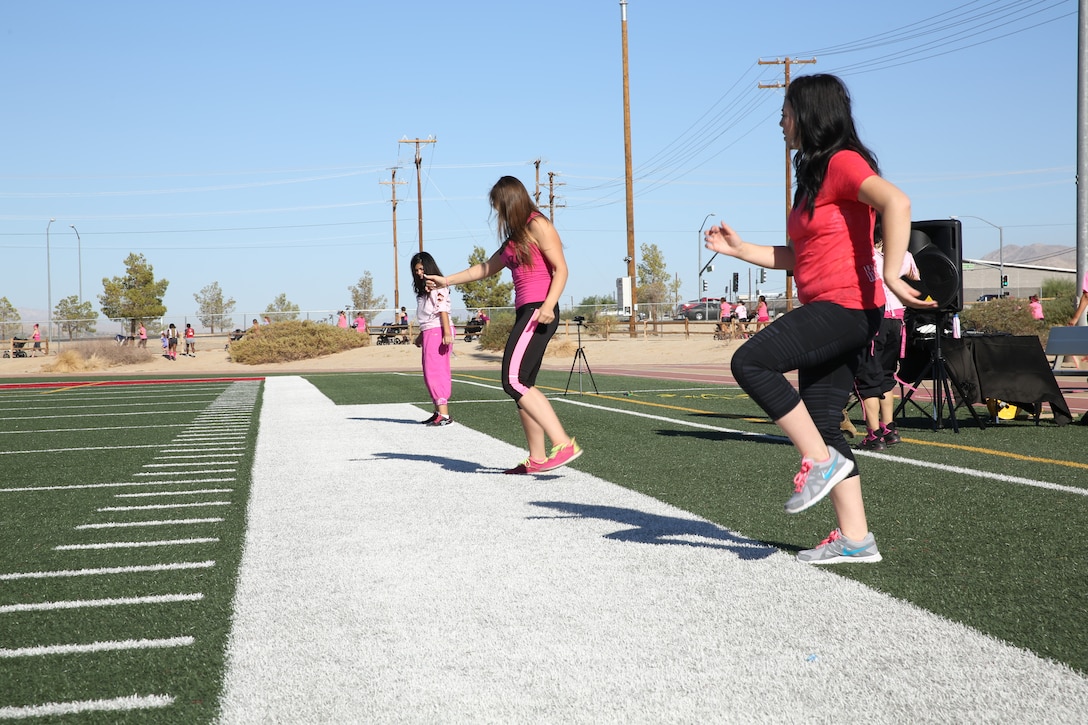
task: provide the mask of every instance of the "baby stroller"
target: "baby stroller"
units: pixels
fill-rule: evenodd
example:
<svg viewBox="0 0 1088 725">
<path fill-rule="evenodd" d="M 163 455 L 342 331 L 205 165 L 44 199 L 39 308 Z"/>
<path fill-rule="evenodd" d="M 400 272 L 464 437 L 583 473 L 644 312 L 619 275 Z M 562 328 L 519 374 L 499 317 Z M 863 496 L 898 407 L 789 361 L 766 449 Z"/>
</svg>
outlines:
<svg viewBox="0 0 1088 725">
<path fill-rule="evenodd" d="M 485 323 L 477 318 L 473 318 L 466 322 L 463 328 L 465 342 L 470 342 L 474 339 L 479 338 Z"/>
<path fill-rule="evenodd" d="M 19 358 L 26 358 L 28 355 L 25 349 L 26 342 L 26 338 L 13 337 L 11 340 L 11 350 L 4 352 L 3 357 L 8 358 L 12 357 Z"/>
<path fill-rule="evenodd" d="M 398 345 L 408 343 L 407 326 L 405 325 L 384 324 L 379 330 L 377 341 L 378 345 L 394 344 Z"/>
</svg>

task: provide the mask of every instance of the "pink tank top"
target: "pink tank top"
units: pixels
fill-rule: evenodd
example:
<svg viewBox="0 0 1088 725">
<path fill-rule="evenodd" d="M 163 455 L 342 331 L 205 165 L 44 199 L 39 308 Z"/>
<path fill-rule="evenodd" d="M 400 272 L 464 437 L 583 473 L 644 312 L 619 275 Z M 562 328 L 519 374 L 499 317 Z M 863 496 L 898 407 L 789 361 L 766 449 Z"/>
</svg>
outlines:
<svg viewBox="0 0 1088 725">
<path fill-rule="evenodd" d="M 503 245 L 501 256 L 505 266 L 511 270 L 515 289 L 515 307 L 520 307 L 526 304 L 542 302 L 546 299 L 551 284 L 554 268 L 548 262 L 535 244 L 530 244 L 531 264 L 519 264 L 513 243 L 508 239 Z M 543 216 L 538 212 L 534 212 L 530 217 L 530 221 L 537 216 Z"/>
</svg>

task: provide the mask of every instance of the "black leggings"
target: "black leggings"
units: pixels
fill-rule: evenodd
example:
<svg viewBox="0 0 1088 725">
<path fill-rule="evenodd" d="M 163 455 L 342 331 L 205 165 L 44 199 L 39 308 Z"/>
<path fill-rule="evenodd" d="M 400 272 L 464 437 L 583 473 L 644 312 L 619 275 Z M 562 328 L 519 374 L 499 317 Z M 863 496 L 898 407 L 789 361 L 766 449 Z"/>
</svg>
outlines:
<svg viewBox="0 0 1088 725">
<path fill-rule="evenodd" d="M 854 457 L 839 428 L 843 410 L 852 389 L 861 351 L 876 334 L 883 316 L 883 309 L 851 310 L 829 302 L 818 302 L 805 305 L 782 316 L 743 344 L 732 356 L 731 370 L 740 386 L 776 422 L 803 402 L 826 444 L 853 462 Z M 784 372 L 798 370 L 798 391 L 786 379 Z M 851 475 L 857 475 L 856 464 Z"/>
<path fill-rule="evenodd" d="M 541 325 L 537 323 L 535 314 L 543 303 L 528 303 L 517 308 L 515 322 L 508 339 L 503 357 L 501 379 L 504 391 L 517 402 L 535 383 L 548 344 L 559 326 L 559 313 L 558 304 L 554 309 L 554 319 L 548 325 Z"/>
</svg>

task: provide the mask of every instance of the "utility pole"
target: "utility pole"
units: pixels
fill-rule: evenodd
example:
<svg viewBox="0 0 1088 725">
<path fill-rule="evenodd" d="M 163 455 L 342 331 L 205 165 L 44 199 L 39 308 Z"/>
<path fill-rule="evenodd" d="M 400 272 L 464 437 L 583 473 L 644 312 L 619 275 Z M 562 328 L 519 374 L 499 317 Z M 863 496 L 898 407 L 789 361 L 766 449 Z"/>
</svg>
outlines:
<svg viewBox="0 0 1088 725">
<path fill-rule="evenodd" d="M 556 172 L 548 172 L 549 204 L 549 217 L 554 224 L 554 212 L 556 208 L 564 208 L 566 204 L 556 204 L 554 188 L 557 185 L 561 186 L 566 184 L 563 182 L 555 182 L 554 177 L 556 176 Z"/>
<path fill-rule="evenodd" d="M 784 83 L 767 84 L 759 83 L 758 88 L 763 89 L 788 89 L 791 77 L 791 64 L 816 64 L 816 58 L 806 60 L 792 59 L 788 56 L 783 60 L 768 61 L 758 60 L 758 65 L 784 65 Z M 787 225 L 792 206 L 792 175 L 791 152 L 787 140 L 785 152 L 785 204 Z M 792 309 L 793 288 L 792 281 L 793 277 L 792 270 L 786 270 L 786 305 L 787 311 Z M 789 240 L 787 231 L 786 241 L 788 246 Z"/>
<path fill-rule="evenodd" d="M 400 143 L 415 143 L 415 164 L 417 172 L 417 191 L 419 251 L 423 252 L 423 216 L 421 186 L 421 152 L 420 148 L 421 144 L 430 143 L 436 143 L 437 139 L 431 136 L 426 139 L 401 139 Z"/>
<path fill-rule="evenodd" d="M 627 14 L 627 0 L 620 0 L 621 16 L 622 68 L 625 160 L 626 211 L 627 231 L 627 272 L 630 280 L 631 300 L 632 309 L 629 319 L 629 334 L 632 339 L 637 337 L 636 326 L 637 288 L 635 272 L 635 248 L 632 157 L 628 49 Z"/>
<path fill-rule="evenodd" d="M 396 174 L 398 167 L 391 168 L 392 177 L 391 181 L 380 181 L 379 183 L 385 185 L 390 185 L 392 194 L 392 219 L 394 267 L 394 311 L 399 310 L 399 265 L 397 243 L 397 227 L 396 212 L 398 201 L 396 197 L 396 185 L 403 185 L 408 182 L 400 182 L 396 181 Z"/>
<path fill-rule="evenodd" d="M 533 196 L 534 198 L 534 202 L 539 209 L 540 206 L 541 187 L 540 172 L 540 167 L 543 160 L 539 158 L 534 161 L 535 173 L 535 184 Z"/>
</svg>

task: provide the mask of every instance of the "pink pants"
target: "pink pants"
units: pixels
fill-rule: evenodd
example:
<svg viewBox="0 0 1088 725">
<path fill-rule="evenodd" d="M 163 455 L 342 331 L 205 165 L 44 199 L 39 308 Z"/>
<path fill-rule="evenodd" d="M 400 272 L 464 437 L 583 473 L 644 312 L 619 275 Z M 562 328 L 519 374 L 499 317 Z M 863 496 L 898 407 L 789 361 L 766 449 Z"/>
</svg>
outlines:
<svg viewBox="0 0 1088 725">
<path fill-rule="evenodd" d="M 448 403 L 452 388 L 451 367 L 451 357 L 452 345 L 442 344 L 442 327 L 437 327 L 422 331 L 422 365 L 424 380 L 429 393 L 435 405 L 443 405 Z"/>
</svg>

